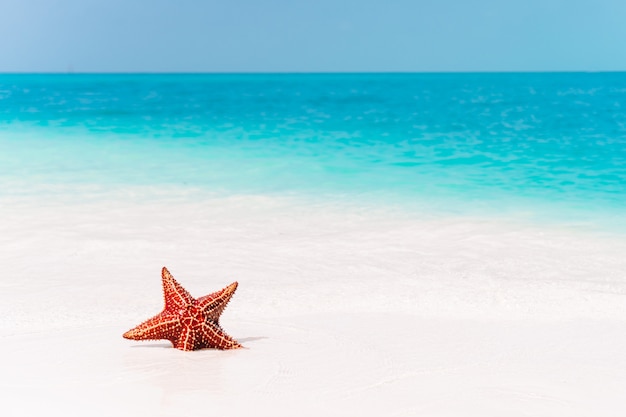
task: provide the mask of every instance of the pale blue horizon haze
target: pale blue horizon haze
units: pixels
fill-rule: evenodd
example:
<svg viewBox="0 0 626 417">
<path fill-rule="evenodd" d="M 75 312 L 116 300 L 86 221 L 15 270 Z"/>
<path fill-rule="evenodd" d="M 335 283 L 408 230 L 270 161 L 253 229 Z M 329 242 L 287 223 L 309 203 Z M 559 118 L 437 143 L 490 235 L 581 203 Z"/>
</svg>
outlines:
<svg viewBox="0 0 626 417">
<path fill-rule="evenodd" d="M 626 2 L 611 0 L 588 1 L 536 0 L 509 2 L 487 0 L 391 1 L 266 1 L 236 0 L 227 2 L 184 0 L 125 1 L 117 0 L 1 0 L 0 5 L 0 72 L 423 72 L 540 71 L 626 71 Z"/>
</svg>

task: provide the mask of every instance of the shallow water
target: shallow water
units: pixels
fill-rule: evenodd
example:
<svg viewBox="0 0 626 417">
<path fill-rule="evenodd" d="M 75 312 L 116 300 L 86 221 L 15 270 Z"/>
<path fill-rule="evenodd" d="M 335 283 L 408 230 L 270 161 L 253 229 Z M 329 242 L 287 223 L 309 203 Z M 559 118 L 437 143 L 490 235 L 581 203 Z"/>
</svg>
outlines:
<svg viewBox="0 0 626 417">
<path fill-rule="evenodd" d="M 626 73 L 579 73 L 511 74 L 397 74 L 115 75 L 0 75 L 0 198 L 43 193 L 65 193 L 80 199 L 86 189 L 100 193 L 132 187 L 170 188 L 223 195 L 244 194 L 289 195 L 332 202 L 345 201 L 377 207 L 400 206 L 416 212 L 500 216 L 619 229 L 625 227 L 621 210 L 626 200 Z"/>
</svg>

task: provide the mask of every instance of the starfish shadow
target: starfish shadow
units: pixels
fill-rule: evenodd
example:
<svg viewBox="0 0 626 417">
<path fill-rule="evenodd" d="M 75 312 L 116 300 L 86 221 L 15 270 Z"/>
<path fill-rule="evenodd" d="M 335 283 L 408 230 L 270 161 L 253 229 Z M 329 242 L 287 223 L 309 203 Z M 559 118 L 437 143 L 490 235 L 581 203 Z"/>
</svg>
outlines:
<svg viewBox="0 0 626 417">
<path fill-rule="evenodd" d="M 172 348 L 172 344 L 170 343 L 160 343 L 156 344 L 150 344 L 134 345 L 130 347 L 132 348 Z"/>
<path fill-rule="evenodd" d="M 131 348 L 168 348 L 168 349 L 173 347 L 171 343 L 156 343 L 152 344 L 141 344 L 131 346 Z M 245 343 L 252 342 L 264 339 L 268 339 L 268 337 L 264 336 L 256 336 L 258 337 L 253 337 L 241 338 L 237 340 L 241 343 Z"/>
<path fill-rule="evenodd" d="M 241 343 L 245 343 L 257 341 L 257 340 L 268 339 L 268 337 L 264 336 L 259 336 L 255 337 L 240 338 L 237 340 Z"/>
</svg>

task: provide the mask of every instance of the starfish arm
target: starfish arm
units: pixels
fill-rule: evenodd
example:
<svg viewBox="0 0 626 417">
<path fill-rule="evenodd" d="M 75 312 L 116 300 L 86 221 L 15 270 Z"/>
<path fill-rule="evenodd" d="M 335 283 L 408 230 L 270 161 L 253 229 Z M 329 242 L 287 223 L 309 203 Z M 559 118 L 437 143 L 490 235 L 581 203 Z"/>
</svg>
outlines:
<svg viewBox="0 0 626 417">
<path fill-rule="evenodd" d="M 187 326 L 183 328 L 178 339 L 174 342 L 174 347 L 181 350 L 186 351 L 190 351 L 196 349 L 196 334 L 192 328 Z"/>
<path fill-rule="evenodd" d="M 123 337 L 127 339 L 136 340 L 159 340 L 163 339 L 170 340 L 173 344 L 177 340 L 182 329 L 179 319 L 177 316 L 168 313 L 164 311 L 134 328 L 124 333 Z"/>
<path fill-rule="evenodd" d="M 223 312 L 238 286 L 238 282 L 233 282 L 233 283 L 219 291 L 213 293 L 206 296 L 200 297 L 197 301 L 197 305 L 198 307 L 208 319 L 217 323 L 222 312 Z"/>
<path fill-rule="evenodd" d="M 167 269 L 166 267 L 163 267 L 162 272 L 162 280 L 165 303 L 165 310 L 172 311 L 177 311 L 183 309 L 192 304 L 194 301 L 193 297 L 177 282 Z"/>
<path fill-rule="evenodd" d="M 224 350 L 241 348 L 243 346 L 238 342 L 228 335 L 216 324 L 208 322 L 204 322 L 199 336 L 200 348 L 214 348 Z"/>
</svg>

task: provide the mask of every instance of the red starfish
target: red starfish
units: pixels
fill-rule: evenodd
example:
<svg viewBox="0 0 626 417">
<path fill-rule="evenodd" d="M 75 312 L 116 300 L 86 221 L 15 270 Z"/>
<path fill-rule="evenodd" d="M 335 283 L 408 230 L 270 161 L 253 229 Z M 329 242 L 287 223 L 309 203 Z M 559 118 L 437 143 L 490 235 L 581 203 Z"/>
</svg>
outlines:
<svg viewBox="0 0 626 417">
<path fill-rule="evenodd" d="M 178 283 L 165 267 L 162 268 L 162 276 L 165 304 L 164 310 L 157 315 L 125 333 L 124 338 L 135 340 L 150 340 L 165 339 L 170 340 L 175 348 L 187 351 L 205 348 L 232 349 L 243 347 L 239 343 L 226 334 L 219 325 L 219 318 L 238 286 L 237 281 L 221 290 L 200 298 L 196 300 Z"/>
</svg>

